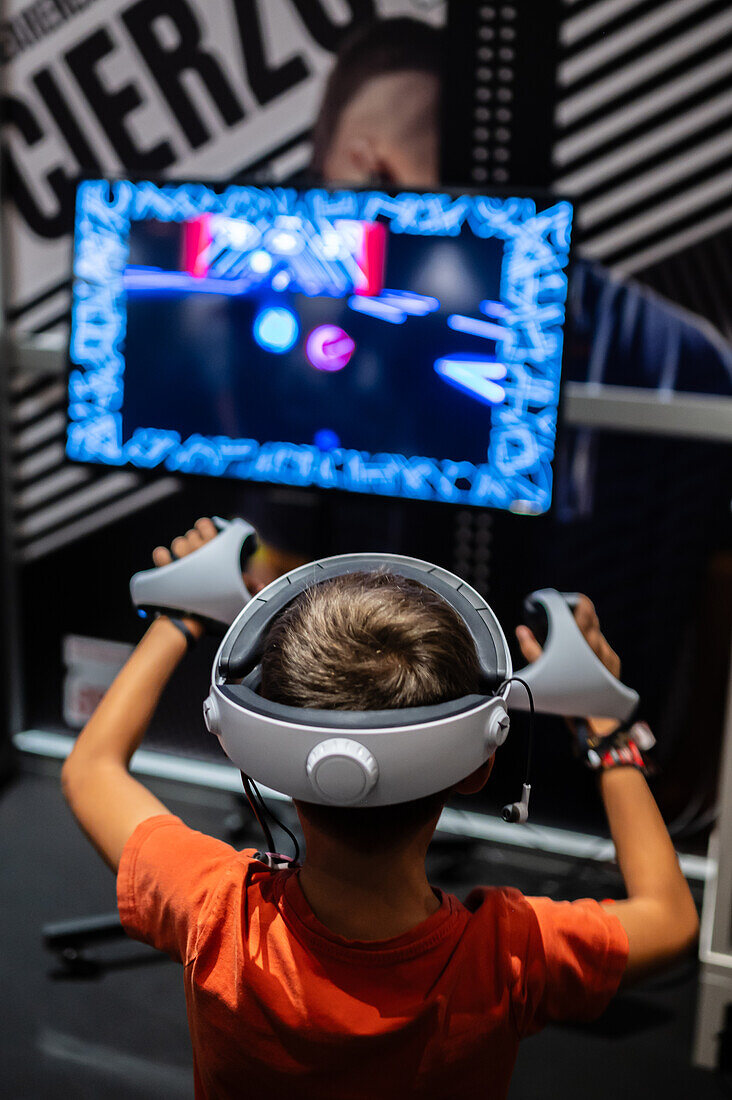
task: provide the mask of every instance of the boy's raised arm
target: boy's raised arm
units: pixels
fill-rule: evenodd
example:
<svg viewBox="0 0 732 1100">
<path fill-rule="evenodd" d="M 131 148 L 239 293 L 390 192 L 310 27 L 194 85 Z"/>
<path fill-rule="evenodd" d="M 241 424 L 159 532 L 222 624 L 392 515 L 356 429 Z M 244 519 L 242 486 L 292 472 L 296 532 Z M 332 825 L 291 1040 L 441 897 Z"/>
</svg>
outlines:
<svg viewBox="0 0 732 1100">
<path fill-rule="evenodd" d="M 600 789 L 617 854 L 618 863 L 629 899 L 606 905 L 620 920 L 628 936 L 630 948 L 628 963 L 622 984 L 628 984 L 668 964 L 691 948 L 696 941 L 699 925 L 696 907 L 663 819 L 642 773 L 637 768 L 625 767 L 604 771 L 600 778 Z"/>
<path fill-rule="evenodd" d="M 634 767 L 618 767 L 600 772 L 600 789 L 628 899 L 605 905 L 623 924 L 629 940 L 629 959 L 622 983 L 626 985 L 667 964 L 691 948 L 698 935 L 698 918 L 694 902 L 663 819 L 641 771 Z M 620 661 L 603 636 L 594 607 L 589 599 L 583 595 L 575 611 L 578 624 L 593 650 L 614 675 L 620 676 Z M 516 633 L 524 656 L 531 662 L 541 654 L 541 648 L 527 627 L 519 627 Z M 616 722 L 589 718 L 594 733 L 607 734 L 616 726 Z"/>
<path fill-rule="evenodd" d="M 62 769 L 62 783 L 64 794 L 82 829 L 108 865 L 116 871 L 124 846 L 138 824 L 150 816 L 170 812 L 147 788 L 129 774 L 129 764 L 144 735 L 166 685 L 186 651 L 186 638 L 165 616 L 154 621 L 113 683 L 78 738 Z M 196 549 L 218 533 L 211 520 L 201 520 L 185 535 L 173 541 L 172 548 L 178 558 Z M 171 560 L 171 553 L 159 546 L 152 555 L 156 565 L 162 566 Z M 203 632 L 198 622 L 186 618 L 186 626 L 196 636 Z"/>
</svg>

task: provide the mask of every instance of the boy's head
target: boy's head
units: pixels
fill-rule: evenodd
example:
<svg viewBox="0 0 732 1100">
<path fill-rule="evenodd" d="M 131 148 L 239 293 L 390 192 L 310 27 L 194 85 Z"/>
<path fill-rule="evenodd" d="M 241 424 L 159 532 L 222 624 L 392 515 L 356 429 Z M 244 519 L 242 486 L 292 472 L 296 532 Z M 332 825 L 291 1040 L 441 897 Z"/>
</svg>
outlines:
<svg viewBox="0 0 732 1100">
<path fill-rule="evenodd" d="M 479 691 L 479 668 L 474 643 L 462 620 L 444 600 L 417 581 L 385 572 L 362 572 L 343 575 L 310 588 L 291 603 L 272 625 L 266 639 L 262 663 L 262 696 L 284 705 L 329 710 L 375 710 L 435 705 Z M 325 832 L 362 851 L 412 836 L 440 814 L 447 792 L 443 791 L 414 801 L 393 806 L 361 809 L 298 803 L 301 815 Z"/>
</svg>

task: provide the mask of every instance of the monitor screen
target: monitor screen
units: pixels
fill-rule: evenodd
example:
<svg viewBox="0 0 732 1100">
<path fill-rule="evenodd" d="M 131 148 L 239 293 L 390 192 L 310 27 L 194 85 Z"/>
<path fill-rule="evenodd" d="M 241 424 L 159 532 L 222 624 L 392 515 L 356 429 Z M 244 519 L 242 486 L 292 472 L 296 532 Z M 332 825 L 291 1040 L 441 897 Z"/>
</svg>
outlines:
<svg viewBox="0 0 732 1100">
<path fill-rule="evenodd" d="M 67 454 L 74 460 L 493 507 L 537 515 L 550 508 L 572 210 L 570 203 L 529 197 L 256 186 L 91 180 L 80 184 L 77 192 Z"/>
</svg>

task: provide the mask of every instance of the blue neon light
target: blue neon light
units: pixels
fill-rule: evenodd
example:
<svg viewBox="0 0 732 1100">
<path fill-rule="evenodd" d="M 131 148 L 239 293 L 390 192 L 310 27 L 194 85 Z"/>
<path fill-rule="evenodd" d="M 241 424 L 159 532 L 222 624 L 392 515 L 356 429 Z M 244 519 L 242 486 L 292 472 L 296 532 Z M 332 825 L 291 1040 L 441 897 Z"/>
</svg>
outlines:
<svg viewBox="0 0 732 1100">
<path fill-rule="evenodd" d="M 487 321 L 457 314 L 453 314 L 447 317 L 447 326 L 453 330 L 491 340 L 502 341 L 508 334 L 508 330 L 500 325 Z"/>
<path fill-rule="evenodd" d="M 407 313 L 402 309 L 378 298 L 355 295 L 349 298 L 348 304 L 351 309 L 357 312 L 369 315 L 392 324 L 402 324 L 406 321 Z"/>
<path fill-rule="evenodd" d="M 289 288 L 291 283 L 291 276 L 286 270 L 279 270 L 272 278 L 271 284 L 273 289 L 277 291 L 283 291 Z"/>
<path fill-rule="evenodd" d="M 256 342 L 265 350 L 282 355 L 292 349 L 297 341 L 299 334 L 299 324 L 296 316 L 292 311 L 283 307 L 274 307 L 262 310 L 256 317 L 253 327 L 253 334 Z"/>
<path fill-rule="evenodd" d="M 506 378 L 508 372 L 505 364 L 487 356 L 453 354 L 448 357 L 442 357 L 435 362 L 434 367 L 437 373 L 452 385 L 486 404 L 497 405 L 505 400 L 506 390 L 496 382 Z"/>
<path fill-rule="evenodd" d="M 503 303 L 491 300 L 482 300 L 479 307 L 483 313 L 492 318 L 501 319 L 509 315 L 510 312 Z"/>
<path fill-rule="evenodd" d="M 407 291 L 384 289 L 380 295 L 370 298 L 370 302 L 379 302 L 385 305 L 401 310 L 410 315 L 423 316 L 440 309 L 440 301 L 434 297 L 414 293 Z"/>
<path fill-rule="evenodd" d="M 250 288 L 246 280 L 216 278 L 207 276 L 201 277 L 182 271 L 163 270 L 158 268 L 130 265 L 125 268 L 122 285 L 127 293 L 167 294 L 180 293 L 205 293 L 235 296 L 243 294 Z"/>
<path fill-rule="evenodd" d="M 220 193 L 202 184 L 157 184 L 92 180 L 80 184 L 77 195 L 67 454 L 75 460 L 231 476 L 290 485 L 314 486 L 537 512 L 545 511 L 550 503 L 565 301 L 572 206 L 562 201 L 538 212 L 533 199 L 408 193 L 392 196 L 379 191 L 326 191 L 232 186 Z M 336 262 L 316 244 L 336 218 L 384 222 L 395 233 L 451 238 L 467 227 L 475 237 L 503 242 L 499 303 L 483 302 L 480 311 L 501 324 L 468 319 L 475 325 L 490 325 L 489 329 L 452 329 L 492 340 L 501 332 L 500 355 L 506 376 L 498 379 L 472 371 L 486 383 L 501 383 L 505 398 L 492 406 L 486 463 L 473 463 L 333 448 L 194 435 L 182 440 L 178 433 L 153 426 L 135 429 L 129 439 L 123 438 L 124 360 L 128 289 L 126 278 L 131 223 L 149 219 L 182 223 L 208 213 L 270 227 L 282 218 L 295 217 L 310 246 L 266 274 L 246 270 L 226 270 L 227 280 L 240 279 L 246 288 L 273 282 L 283 269 L 292 289 L 343 297 L 352 293 L 353 280 L 343 260 Z M 379 317 L 400 323 L 415 311 L 383 292 Z M 455 384 L 466 363 L 446 354 L 450 383 Z M 215 280 L 224 274 L 213 266 L 208 275 Z M 356 294 L 348 304 L 370 300 Z"/>
</svg>

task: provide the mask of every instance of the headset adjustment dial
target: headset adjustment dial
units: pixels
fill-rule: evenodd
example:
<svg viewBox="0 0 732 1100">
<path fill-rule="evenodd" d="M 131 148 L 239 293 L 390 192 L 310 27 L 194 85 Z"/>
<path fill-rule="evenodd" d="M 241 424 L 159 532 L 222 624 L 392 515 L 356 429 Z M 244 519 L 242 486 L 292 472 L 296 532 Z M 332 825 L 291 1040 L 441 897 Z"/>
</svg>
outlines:
<svg viewBox="0 0 732 1100">
<path fill-rule="evenodd" d="M 321 742 L 311 750 L 306 763 L 307 774 L 313 789 L 319 796 L 333 804 L 348 805 L 360 802 L 370 793 L 377 781 L 379 773 L 377 762 L 369 751 L 361 743 L 345 738 L 332 738 Z"/>
</svg>

